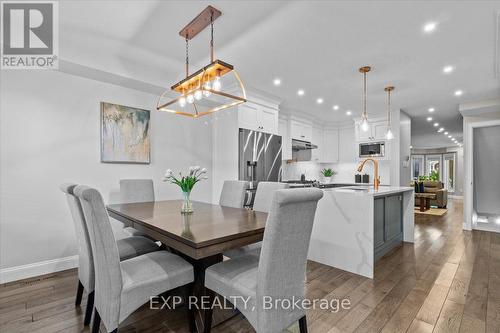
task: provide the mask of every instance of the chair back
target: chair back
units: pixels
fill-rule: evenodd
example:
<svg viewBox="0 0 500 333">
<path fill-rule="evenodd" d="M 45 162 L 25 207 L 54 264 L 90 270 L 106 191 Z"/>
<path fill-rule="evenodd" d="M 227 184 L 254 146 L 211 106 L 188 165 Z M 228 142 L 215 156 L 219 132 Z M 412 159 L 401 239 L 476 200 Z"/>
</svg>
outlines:
<svg viewBox="0 0 500 333">
<path fill-rule="evenodd" d="M 287 189 L 275 191 L 266 224 L 258 268 L 257 287 L 257 303 L 258 327 L 256 331 L 276 332 L 281 331 L 305 315 L 305 311 L 301 309 L 289 309 L 277 307 L 270 309 L 263 309 L 265 297 L 269 296 L 273 299 L 288 299 L 293 302 L 293 298 L 302 300 L 305 296 L 306 266 L 307 256 L 314 218 L 318 201 L 323 197 L 323 191 L 315 188 L 304 188 L 302 189 Z"/>
<path fill-rule="evenodd" d="M 242 208 L 244 206 L 244 202 L 246 191 L 249 187 L 249 183 L 246 181 L 226 180 L 224 182 L 220 197 L 219 204 L 223 206 L 238 208 Z"/>
<path fill-rule="evenodd" d="M 79 185 L 74 190 L 75 195 L 80 199 L 88 230 L 94 256 L 95 272 L 96 279 L 95 288 L 95 306 L 104 322 L 106 327 L 112 327 L 119 318 L 120 298 L 122 287 L 122 278 L 120 266 L 120 259 L 117 245 L 112 230 L 107 211 L 101 195 L 97 190 L 86 186 Z M 115 322 L 108 322 L 112 320 Z"/>
<path fill-rule="evenodd" d="M 121 179 L 119 183 L 120 183 L 120 203 L 150 202 L 155 201 L 153 179 Z"/>
<path fill-rule="evenodd" d="M 268 213 L 271 205 L 274 193 L 277 190 L 285 189 L 289 187 L 289 185 L 285 183 L 277 182 L 265 182 L 263 181 L 258 183 L 257 189 L 253 206 L 253 210 Z"/>
<path fill-rule="evenodd" d="M 60 189 L 65 193 L 67 201 L 73 221 L 78 247 L 79 262 L 78 273 L 79 279 L 85 290 L 89 293 L 94 290 L 95 280 L 94 265 L 92 251 L 87 227 L 81 205 L 79 199 L 74 194 L 74 189 L 78 184 L 66 183 L 61 185 L 60 184 Z"/>
</svg>

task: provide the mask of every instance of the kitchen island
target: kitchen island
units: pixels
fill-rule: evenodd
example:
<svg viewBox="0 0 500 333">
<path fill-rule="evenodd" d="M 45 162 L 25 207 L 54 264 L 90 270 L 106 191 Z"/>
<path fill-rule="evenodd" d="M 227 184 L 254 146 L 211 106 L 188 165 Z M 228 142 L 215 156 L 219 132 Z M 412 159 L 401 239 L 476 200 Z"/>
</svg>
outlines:
<svg viewBox="0 0 500 333">
<path fill-rule="evenodd" d="M 372 278 L 374 273 L 374 264 L 379 258 L 404 242 L 414 243 L 414 196 L 412 187 L 399 187 L 381 186 L 375 191 L 372 187 L 348 186 L 335 188 L 325 188 L 323 197 L 318 203 L 309 250 L 308 259 L 351 272 Z"/>
</svg>

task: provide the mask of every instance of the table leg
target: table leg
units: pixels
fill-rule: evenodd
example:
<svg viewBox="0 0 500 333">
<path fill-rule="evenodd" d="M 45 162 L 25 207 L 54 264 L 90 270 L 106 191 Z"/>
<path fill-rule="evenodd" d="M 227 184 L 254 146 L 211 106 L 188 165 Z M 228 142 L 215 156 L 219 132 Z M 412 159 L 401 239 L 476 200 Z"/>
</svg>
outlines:
<svg viewBox="0 0 500 333">
<path fill-rule="evenodd" d="M 430 201 L 431 199 L 430 198 L 426 198 L 426 210 L 429 210 L 430 208 Z"/>
<path fill-rule="evenodd" d="M 192 264 L 194 269 L 193 295 L 197 297 L 198 302 L 200 302 L 202 296 L 206 296 L 204 281 L 205 283 L 205 270 L 209 267 L 215 264 L 223 261 L 223 254 L 217 254 L 209 257 L 196 260 L 185 256 L 183 257 Z M 236 310 L 225 310 L 214 308 L 213 314 L 212 327 L 232 317 L 237 313 Z M 200 309 L 200 305 L 199 303 L 195 311 L 195 319 L 197 331 L 202 333 L 204 330 L 204 322 L 205 310 Z M 221 300 L 220 304 L 224 304 Z M 221 297 L 220 295 L 215 297 Z"/>
<path fill-rule="evenodd" d="M 424 197 L 420 197 L 420 211 L 423 212 L 425 211 L 425 199 Z"/>
</svg>

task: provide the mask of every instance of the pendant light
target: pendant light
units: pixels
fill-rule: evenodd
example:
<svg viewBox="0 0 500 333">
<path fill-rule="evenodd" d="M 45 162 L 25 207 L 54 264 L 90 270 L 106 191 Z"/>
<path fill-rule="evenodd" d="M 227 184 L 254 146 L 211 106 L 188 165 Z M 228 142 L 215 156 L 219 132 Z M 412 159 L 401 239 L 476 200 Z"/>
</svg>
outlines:
<svg viewBox="0 0 500 333">
<path fill-rule="evenodd" d="M 387 109 L 387 130 L 385 134 L 385 139 L 387 140 L 391 140 L 395 137 L 394 136 L 391 130 L 391 91 L 395 90 L 393 86 L 386 86 L 388 87 L 384 88 L 384 91 L 386 91 L 388 96 Z"/>
<path fill-rule="evenodd" d="M 371 66 L 364 66 L 360 68 L 359 67 L 359 72 L 363 74 L 363 110 L 361 124 L 361 130 L 365 132 L 369 130 L 369 127 L 367 110 L 366 106 L 367 104 L 366 99 L 367 101 L 367 93 L 366 74 L 371 70 Z"/>
<path fill-rule="evenodd" d="M 186 58 L 185 61 L 185 78 L 171 86 L 170 90 L 180 94 L 172 100 L 166 101 L 169 90 L 165 91 L 159 98 L 157 104 L 157 110 L 195 118 L 235 106 L 242 103 L 246 102 L 246 93 L 242 81 L 232 65 L 220 60 L 214 60 L 214 20 L 221 16 L 222 12 L 212 6 L 208 6 L 196 17 L 178 33 L 185 39 Z M 210 26 L 210 64 L 189 75 L 189 41 L 208 26 Z M 223 92 L 223 87 L 231 87 L 231 93 Z"/>
</svg>

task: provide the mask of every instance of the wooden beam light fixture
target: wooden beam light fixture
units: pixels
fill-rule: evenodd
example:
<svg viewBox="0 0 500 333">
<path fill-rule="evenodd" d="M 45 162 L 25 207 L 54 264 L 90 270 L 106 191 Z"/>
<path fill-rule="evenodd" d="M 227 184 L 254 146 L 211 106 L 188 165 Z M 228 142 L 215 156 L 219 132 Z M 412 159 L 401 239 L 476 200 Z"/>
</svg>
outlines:
<svg viewBox="0 0 500 333">
<path fill-rule="evenodd" d="M 235 106 L 242 103 L 246 102 L 246 94 L 244 86 L 239 76 L 232 65 L 220 60 L 214 60 L 213 36 L 214 34 L 213 23 L 222 13 L 217 9 L 209 5 L 195 18 L 178 33 L 185 39 L 186 45 L 186 77 L 171 86 L 170 90 L 180 94 L 175 98 L 166 102 L 166 90 L 159 98 L 157 104 L 157 111 L 164 111 L 195 118 Z M 189 41 L 208 26 L 211 28 L 210 51 L 210 63 L 204 67 L 189 75 Z M 233 82 L 232 86 L 239 90 L 239 94 L 235 94 L 231 88 L 231 93 L 222 91 L 223 81 L 226 87 L 232 76 Z"/>
</svg>

